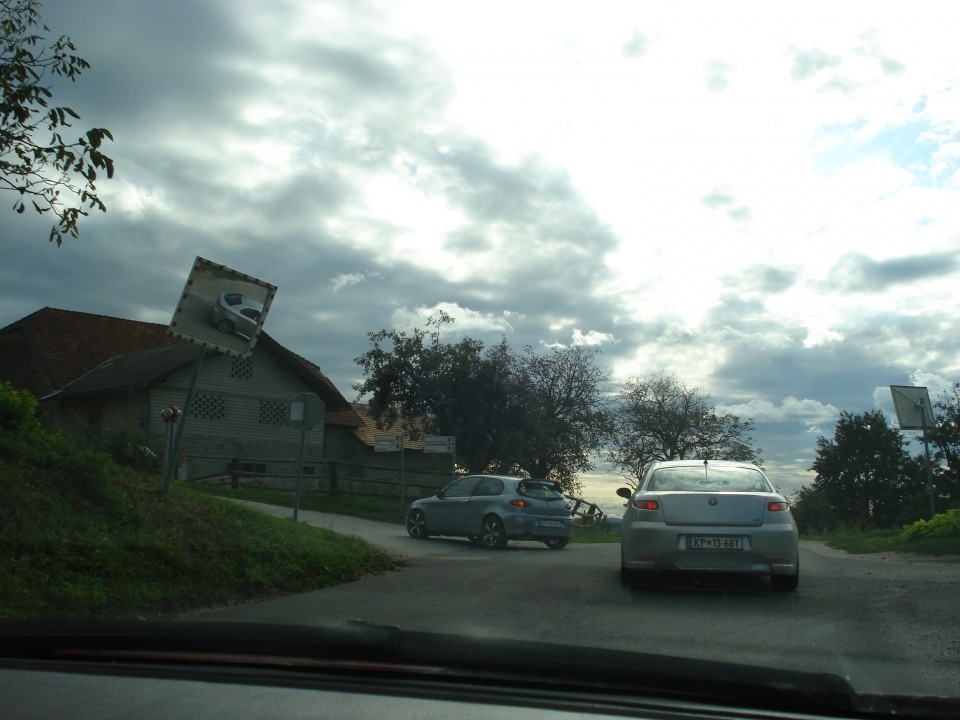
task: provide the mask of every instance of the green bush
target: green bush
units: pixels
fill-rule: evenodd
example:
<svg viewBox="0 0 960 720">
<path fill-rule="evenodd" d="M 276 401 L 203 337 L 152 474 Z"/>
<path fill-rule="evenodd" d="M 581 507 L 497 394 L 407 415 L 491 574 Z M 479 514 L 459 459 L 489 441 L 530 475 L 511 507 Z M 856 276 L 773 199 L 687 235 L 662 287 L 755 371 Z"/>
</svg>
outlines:
<svg viewBox="0 0 960 720">
<path fill-rule="evenodd" d="M 902 534 L 903 540 L 917 540 L 923 538 L 953 538 L 960 539 L 960 508 L 955 508 L 944 513 L 938 514 L 929 520 L 920 520 L 910 525 L 904 527 Z"/>
<path fill-rule="evenodd" d="M 9 382 L 0 382 L 0 433 L 21 437 L 31 437 L 40 432 L 41 427 L 36 414 L 37 408 L 37 402 L 35 398 L 29 391 L 15 389 Z"/>
</svg>

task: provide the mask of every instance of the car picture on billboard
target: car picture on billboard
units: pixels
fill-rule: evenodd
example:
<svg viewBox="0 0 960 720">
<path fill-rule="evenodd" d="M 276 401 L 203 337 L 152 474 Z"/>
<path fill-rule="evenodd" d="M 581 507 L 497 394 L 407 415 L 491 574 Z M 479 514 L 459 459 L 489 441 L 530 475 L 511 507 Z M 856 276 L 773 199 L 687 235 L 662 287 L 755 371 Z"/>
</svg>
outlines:
<svg viewBox="0 0 960 720">
<path fill-rule="evenodd" d="M 169 334 L 184 340 L 240 356 L 247 356 L 254 347 L 277 289 L 274 285 L 198 256 L 194 262 L 168 330 Z"/>
</svg>

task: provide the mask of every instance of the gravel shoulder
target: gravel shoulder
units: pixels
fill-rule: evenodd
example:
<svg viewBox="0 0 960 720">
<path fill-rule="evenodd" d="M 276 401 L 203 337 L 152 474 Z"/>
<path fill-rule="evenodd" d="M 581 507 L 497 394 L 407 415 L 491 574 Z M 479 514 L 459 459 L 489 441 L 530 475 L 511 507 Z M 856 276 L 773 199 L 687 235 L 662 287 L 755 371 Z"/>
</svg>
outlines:
<svg viewBox="0 0 960 720">
<path fill-rule="evenodd" d="M 933 555 L 892 551 L 856 554 L 830 547 L 823 542 L 806 540 L 800 540 L 800 546 L 808 550 L 824 557 L 860 559 L 866 561 L 886 563 L 905 563 L 944 564 L 960 564 L 960 554 L 940 555 Z"/>
</svg>

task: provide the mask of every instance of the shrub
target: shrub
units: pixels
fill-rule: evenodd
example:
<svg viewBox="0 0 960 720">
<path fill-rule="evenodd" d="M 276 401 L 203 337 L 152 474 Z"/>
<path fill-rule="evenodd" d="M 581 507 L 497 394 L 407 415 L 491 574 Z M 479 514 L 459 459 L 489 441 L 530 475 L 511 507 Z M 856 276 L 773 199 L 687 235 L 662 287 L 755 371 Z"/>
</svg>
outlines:
<svg viewBox="0 0 960 720">
<path fill-rule="evenodd" d="M 960 539 L 960 508 L 956 508 L 943 513 L 938 514 L 929 520 L 920 520 L 910 525 L 904 527 L 902 534 L 903 540 L 917 540 L 921 538 L 955 538 Z"/>
<path fill-rule="evenodd" d="M 17 390 L 9 382 L 0 382 L 0 433 L 24 437 L 33 436 L 40 432 L 41 427 L 36 415 L 37 409 L 37 402 L 34 396 L 27 390 Z"/>
</svg>

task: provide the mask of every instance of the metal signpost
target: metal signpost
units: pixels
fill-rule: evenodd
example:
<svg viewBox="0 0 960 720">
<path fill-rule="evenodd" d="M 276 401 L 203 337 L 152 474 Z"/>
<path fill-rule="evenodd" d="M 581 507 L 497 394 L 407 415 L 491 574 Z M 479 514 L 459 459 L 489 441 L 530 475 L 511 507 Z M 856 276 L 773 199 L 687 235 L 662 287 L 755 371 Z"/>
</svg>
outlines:
<svg viewBox="0 0 960 720">
<path fill-rule="evenodd" d="M 301 435 L 294 512 L 294 520 L 298 522 L 298 516 L 302 487 L 305 446 L 306 434 L 323 420 L 325 408 L 324 404 L 318 396 L 312 393 L 302 392 L 294 396 L 290 402 L 290 424 L 295 427 L 300 427 Z"/>
<path fill-rule="evenodd" d="M 424 453 L 447 453 L 451 454 L 451 481 L 455 480 L 455 468 L 456 464 L 455 455 L 456 441 L 455 436 L 426 436 L 424 439 Z"/>
<path fill-rule="evenodd" d="M 404 502 L 405 494 L 404 448 L 404 436 L 401 434 L 377 434 L 375 437 L 375 444 L 374 448 L 375 452 L 400 452 L 400 498 L 401 506 Z"/>
<path fill-rule="evenodd" d="M 900 430 L 921 430 L 925 454 L 926 476 L 931 518 L 936 514 L 936 508 L 928 441 L 926 428 L 932 424 L 934 415 L 927 387 L 890 385 L 890 388 Z"/>
</svg>

